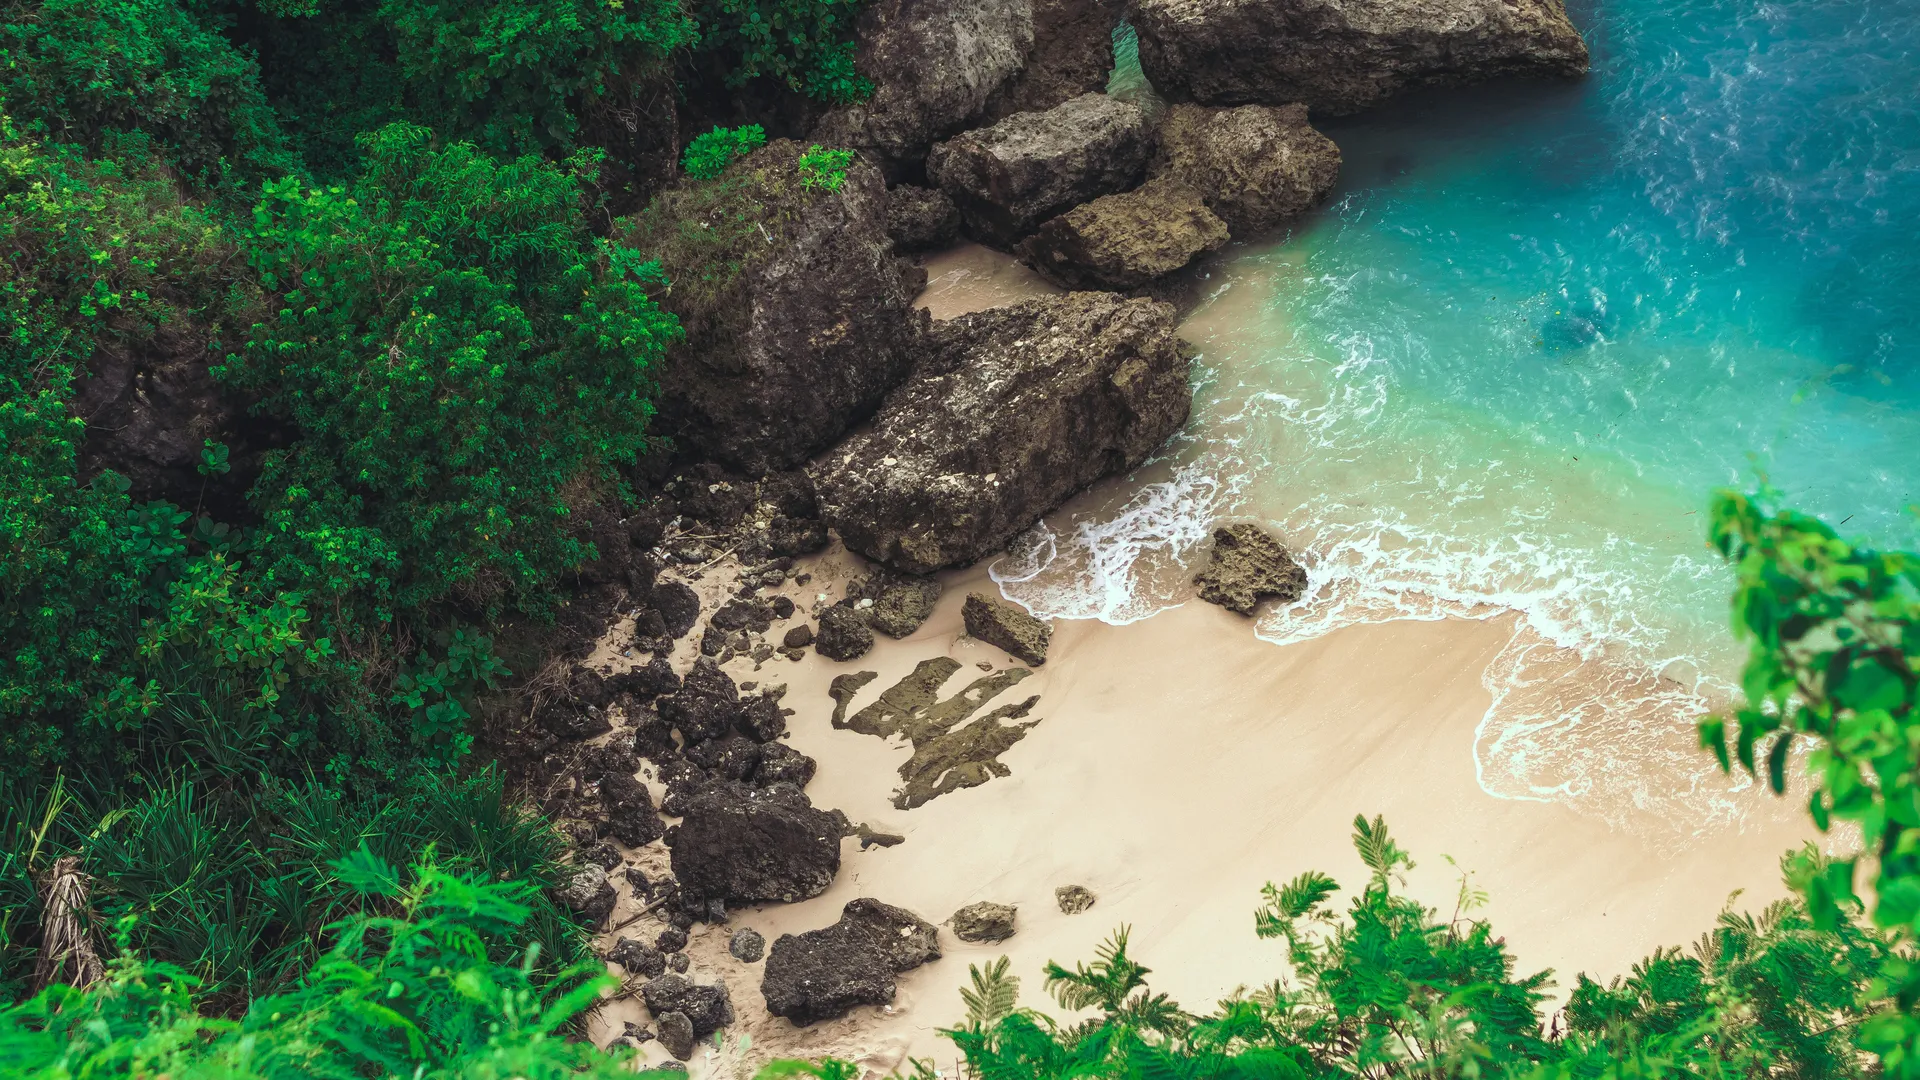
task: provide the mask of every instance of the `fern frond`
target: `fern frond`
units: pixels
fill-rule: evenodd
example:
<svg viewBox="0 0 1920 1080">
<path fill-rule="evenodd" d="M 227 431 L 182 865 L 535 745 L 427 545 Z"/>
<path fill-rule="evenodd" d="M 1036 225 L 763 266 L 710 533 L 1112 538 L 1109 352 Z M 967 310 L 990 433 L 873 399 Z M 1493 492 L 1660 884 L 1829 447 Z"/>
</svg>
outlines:
<svg viewBox="0 0 1920 1080">
<path fill-rule="evenodd" d="M 1009 957 L 1003 956 L 983 970 L 974 964 L 969 966 L 972 989 L 962 988 L 960 994 L 966 1008 L 969 1025 L 986 1027 L 1011 1014 L 1018 1004 L 1019 978 L 1009 973 Z"/>
</svg>

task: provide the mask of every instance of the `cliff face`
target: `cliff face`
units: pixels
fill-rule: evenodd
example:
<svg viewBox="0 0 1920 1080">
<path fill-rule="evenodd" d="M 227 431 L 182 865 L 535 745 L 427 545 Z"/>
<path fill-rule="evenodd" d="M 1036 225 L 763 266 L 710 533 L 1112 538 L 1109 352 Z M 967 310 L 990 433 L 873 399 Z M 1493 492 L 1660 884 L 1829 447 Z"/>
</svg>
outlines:
<svg viewBox="0 0 1920 1080">
<path fill-rule="evenodd" d="M 1357 111 L 1411 86 L 1460 84 L 1498 77 L 1568 78 L 1585 74 L 1589 62 L 1585 43 L 1568 19 L 1561 0 L 1135 0 L 1130 17 L 1138 32 L 1142 68 L 1157 90 L 1169 98 L 1217 105 L 1305 103 L 1318 111 L 1337 114 Z"/>
</svg>

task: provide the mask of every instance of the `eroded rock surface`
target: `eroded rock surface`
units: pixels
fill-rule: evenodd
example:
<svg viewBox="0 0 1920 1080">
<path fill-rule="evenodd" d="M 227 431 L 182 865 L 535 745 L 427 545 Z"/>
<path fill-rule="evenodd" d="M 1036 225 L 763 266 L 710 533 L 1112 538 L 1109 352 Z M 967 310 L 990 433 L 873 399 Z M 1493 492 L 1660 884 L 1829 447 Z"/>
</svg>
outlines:
<svg viewBox="0 0 1920 1080">
<path fill-rule="evenodd" d="M 1181 180 L 1161 176 L 1132 191 L 1101 197 L 1046 222 L 1017 248 L 1022 260 L 1051 282 L 1069 289 L 1132 290 L 1184 267 L 1201 255 L 1221 248 L 1229 241 L 1229 229 L 1206 205 L 1200 192 Z"/>
<path fill-rule="evenodd" d="M 1033 0 L 875 0 L 858 16 L 855 67 L 876 85 L 868 101 L 831 111 L 816 128 L 813 137 L 824 143 L 871 151 L 893 169 L 912 172 L 934 143 L 966 128 L 983 113 L 990 99 L 1021 72 L 1034 42 Z"/>
<path fill-rule="evenodd" d="M 941 956 L 936 928 L 909 911 L 866 897 L 847 903 L 840 920 L 828 927 L 796 935 L 783 935 L 774 942 L 766 963 L 762 989 L 770 1013 L 802 1026 L 842 1015 L 858 1005 L 883 1005 L 892 1002 L 897 988 L 895 976 Z"/>
<path fill-rule="evenodd" d="M 763 901 L 795 902 L 819 895 L 831 884 L 840 864 L 840 829 L 834 816 L 817 809 L 800 789 L 783 785 L 757 789 L 733 782 L 708 785 L 687 798 L 684 817 L 672 837 L 671 867 L 684 896 L 705 900 L 718 899 L 730 904 Z"/>
<path fill-rule="evenodd" d="M 662 374 L 661 426 L 686 448 L 756 475 L 798 464 L 868 416 L 908 369 L 914 292 L 896 260 L 887 227 L 887 194 L 879 171 L 857 159 L 836 191 L 804 187 L 797 164 L 803 148 L 782 139 L 731 166 L 723 183 L 691 181 L 661 194 L 633 223 L 628 241 L 659 258 L 674 287 L 660 294 L 660 303 L 680 317 L 687 339 L 672 348 Z"/>
<path fill-rule="evenodd" d="M 865 615 L 850 607 L 835 605 L 824 610 L 819 619 L 819 627 L 815 637 L 814 647 L 819 654 L 832 660 L 846 662 L 859 658 L 871 649 L 875 640 L 873 631 Z"/>
<path fill-rule="evenodd" d="M 928 176 L 953 199 L 970 234 L 992 246 L 1009 247 L 1047 220 L 1083 202 L 1132 187 L 1144 173 L 1152 145 L 1152 132 L 1145 114 L 1134 105 L 1098 93 L 1084 94 L 1045 111 L 1016 113 L 987 128 L 971 131 L 936 146 L 927 161 Z"/>
<path fill-rule="evenodd" d="M 1560 78 L 1581 76 L 1588 68 L 1588 50 L 1557 0 L 1136 0 L 1129 16 L 1138 34 L 1142 69 L 1157 90 L 1170 99 L 1217 105 L 1302 103 L 1329 113 L 1346 113 L 1370 106 L 1409 86 L 1461 84 L 1505 76 Z"/>
<path fill-rule="evenodd" d="M 1194 578 L 1203 599 L 1243 615 L 1253 616 L 1259 603 L 1270 598 L 1289 604 L 1299 599 L 1307 586 L 1307 575 L 1278 542 L 1254 525 L 1242 523 L 1215 529 L 1215 544 L 1209 565 Z"/>
<path fill-rule="evenodd" d="M 871 427 L 852 436 L 812 465 L 824 515 L 849 548 L 906 573 L 923 574 L 990 556 L 1046 513 L 1101 477 L 1138 466 L 1184 423 L 1190 408 L 1190 353 L 1174 334 L 1174 311 L 1169 305 L 1099 293 L 1073 293 L 976 312 L 933 325 L 914 377 L 891 396 Z"/>
<path fill-rule="evenodd" d="M 898 771 L 903 783 L 892 797 L 894 807 L 910 810 L 949 792 L 986 783 L 994 777 L 1010 776 L 1010 769 L 998 759 L 1040 721 L 1010 724 L 1029 715 L 1039 699 L 1037 695 L 997 708 L 975 719 L 974 714 L 1032 673 L 1018 667 L 978 678 L 950 698 L 941 700 L 938 690 L 962 665 L 948 656 L 922 660 L 910 674 L 881 694 L 878 700 L 848 717 L 847 710 L 858 691 L 878 676 L 870 671 L 836 677 L 829 689 L 837 704 L 831 722 L 834 728 L 845 728 L 882 738 L 905 737 L 915 750 Z"/>
<path fill-rule="evenodd" d="M 1017 605 L 975 592 L 969 594 L 963 606 L 963 621 L 970 636 L 999 648 L 1024 662 L 1038 666 L 1045 663 L 1052 627 Z"/>
<path fill-rule="evenodd" d="M 1337 182 L 1341 161 L 1339 147 L 1309 124 L 1307 108 L 1302 105 L 1268 106 L 1252 105 L 1218 110 L 1187 103 L 1168 108 L 1158 130 L 1159 145 L 1150 171 L 1154 178 L 1179 180 L 1201 194 L 1206 204 L 1237 236 L 1273 229 L 1295 218 L 1325 199 Z"/>
<path fill-rule="evenodd" d="M 849 591 L 849 597 L 871 601 L 871 606 L 866 609 L 866 619 L 874 630 L 897 639 L 910 636 L 931 616 L 941 594 L 941 585 L 936 578 L 902 574 L 882 568 L 855 584 Z"/>
<path fill-rule="evenodd" d="M 951 246 L 958 240 L 961 223 L 959 212 L 948 195 L 937 189 L 901 184 L 889 190 L 888 230 L 898 252 L 911 253 L 942 249 Z"/>
<path fill-rule="evenodd" d="M 1019 111 L 1045 110 L 1081 94 L 1105 90 L 1114 65 L 1113 32 L 1123 17 L 1126 0 L 1033 0 L 1034 42 L 1023 70 L 990 101 L 985 116 L 994 120 Z"/>
<path fill-rule="evenodd" d="M 997 943 L 1012 937 L 1016 930 L 1017 911 L 1013 906 L 987 902 L 980 902 L 958 909 L 949 920 L 949 925 L 958 939 L 971 943 Z"/>
</svg>

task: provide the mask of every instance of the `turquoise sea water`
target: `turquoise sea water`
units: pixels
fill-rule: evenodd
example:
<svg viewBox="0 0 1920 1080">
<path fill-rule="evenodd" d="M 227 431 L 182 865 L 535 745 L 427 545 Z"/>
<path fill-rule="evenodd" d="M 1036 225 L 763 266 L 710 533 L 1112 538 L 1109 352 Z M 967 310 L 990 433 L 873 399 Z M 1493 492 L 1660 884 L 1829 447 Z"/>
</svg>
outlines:
<svg viewBox="0 0 1920 1080">
<path fill-rule="evenodd" d="M 1727 690 L 1739 659 L 1725 631 L 1729 576 L 1704 546 L 1703 510 L 1713 488 L 1772 482 L 1789 502 L 1871 542 L 1908 547 L 1920 540 L 1909 508 L 1920 492 L 1920 1 L 1597 0 L 1571 10 L 1594 50 L 1592 77 L 1570 86 L 1504 85 L 1433 94 L 1322 127 L 1343 149 L 1342 183 L 1331 204 L 1281 241 L 1235 248 L 1209 281 L 1217 289 L 1189 328 L 1203 358 L 1194 420 L 1176 448 L 1125 491 L 1038 530 L 994 571 L 1008 593 L 1052 615 L 1132 621 L 1185 598 L 1181 583 L 1219 518 L 1265 520 L 1306 557 L 1313 591 L 1301 604 L 1263 617 L 1261 635 L 1285 643 L 1361 621 L 1517 612 L 1513 640 L 1484 678 L 1495 699 L 1472 750 L 1484 789 L 1498 797 L 1562 800 L 1631 828 L 1668 828 L 1676 840 L 1738 816 L 1727 785 L 1694 750 L 1692 720 Z"/>
</svg>

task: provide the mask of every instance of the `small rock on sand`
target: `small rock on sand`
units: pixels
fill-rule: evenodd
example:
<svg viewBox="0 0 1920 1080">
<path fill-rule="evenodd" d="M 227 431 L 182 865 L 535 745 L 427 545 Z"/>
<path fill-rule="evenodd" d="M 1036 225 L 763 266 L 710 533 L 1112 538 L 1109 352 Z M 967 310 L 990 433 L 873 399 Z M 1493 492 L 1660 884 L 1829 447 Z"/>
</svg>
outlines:
<svg viewBox="0 0 1920 1080">
<path fill-rule="evenodd" d="M 846 662 L 859 658 L 871 649 L 875 639 L 873 630 L 863 614 L 848 607 L 834 605 L 821 613 L 815 647 L 819 654 L 835 661 Z"/>
<path fill-rule="evenodd" d="M 1013 906 L 987 902 L 980 902 L 958 909 L 948 921 L 957 939 L 972 943 L 995 943 L 1003 941 L 1014 935 L 1016 928 L 1016 910 Z"/>
<path fill-rule="evenodd" d="M 1061 911 L 1069 915 L 1081 913 L 1092 907 L 1096 901 L 1095 893 L 1083 886 L 1077 885 L 1060 886 L 1055 890 L 1056 900 Z"/>
<path fill-rule="evenodd" d="M 1307 574 L 1277 542 L 1254 525 L 1243 523 L 1216 529 L 1214 535 L 1215 544 L 1210 565 L 1194 578 L 1202 599 L 1250 617 L 1263 599 L 1274 598 L 1289 604 L 1299 599 L 1307 586 Z"/>
<path fill-rule="evenodd" d="M 963 606 L 963 618 L 968 635 L 997 647 L 1026 663 L 1038 666 L 1044 664 L 1051 632 L 1050 625 L 1034 617 L 1018 606 L 990 598 L 978 592 L 969 594 Z"/>
<path fill-rule="evenodd" d="M 763 936 L 751 928 L 742 928 L 734 932 L 729 941 L 729 954 L 744 963 L 757 963 L 764 955 L 766 943 Z"/>
</svg>

